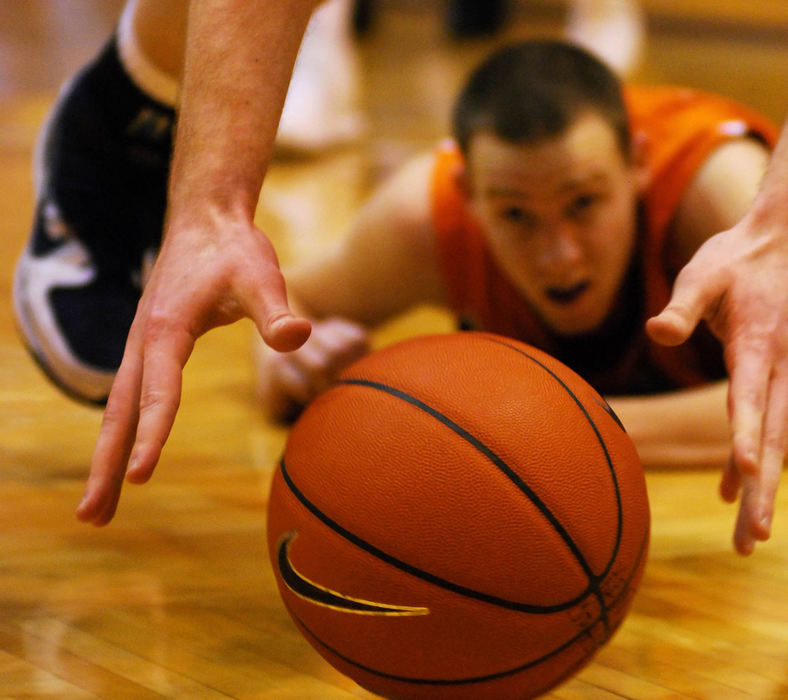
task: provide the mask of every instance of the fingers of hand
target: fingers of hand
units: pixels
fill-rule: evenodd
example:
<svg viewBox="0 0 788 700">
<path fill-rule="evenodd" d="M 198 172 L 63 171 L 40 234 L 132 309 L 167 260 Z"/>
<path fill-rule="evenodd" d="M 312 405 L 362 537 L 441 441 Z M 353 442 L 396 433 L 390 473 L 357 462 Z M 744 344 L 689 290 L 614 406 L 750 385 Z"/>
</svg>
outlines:
<svg viewBox="0 0 788 700">
<path fill-rule="evenodd" d="M 782 471 L 786 447 L 788 423 L 788 377 L 773 373 L 768 389 L 763 392 L 768 394 L 768 402 L 765 412 L 762 416 L 762 430 L 760 454 L 757 472 L 742 475 L 742 498 L 734 535 L 734 541 L 737 551 L 746 555 L 753 551 L 757 541 L 767 540 L 770 535 L 776 495 Z"/>
<path fill-rule="evenodd" d="M 306 404 L 332 384 L 339 372 L 368 351 L 367 333 L 360 326 L 340 319 L 329 319 L 315 324 L 312 336 L 304 346 L 293 352 L 278 355 L 272 358 L 271 370 L 274 375 L 274 381 L 280 391 L 301 404 Z"/>
<path fill-rule="evenodd" d="M 757 510 L 754 514 L 754 526 L 763 540 L 769 537 L 778 486 L 782 473 L 788 438 L 788 373 L 782 374 L 774 373 L 772 377 L 763 433 L 760 469 L 759 473 Z"/>
<path fill-rule="evenodd" d="M 666 345 L 677 345 L 688 339 L 701 319 L 715 314 L 724 287 L 721 283 L 721 276 L 713 269 L 706 269 L 702 261 L 698 260 L 697 256 L 681 271 L 676 280 L 670 302 L 660 314 L 648 320 L 646 327 L 648 333 L 656 342 Z"/>
<path fill-rule="evenodd" d="M 724 468 L 720 484 L 720 494 L 723 500 L 729 503 L 735 503 L 738 498 L 741 481 L 741 474 L 737 467 L 731 455 Z"/>
<path fill-rule="evenodd" d="M 125 354 L 110 394 L 91 466 L 91 471 L 82 501 L 76 512 L 81 520 L 99 525 L 107 524 L 115 514 L 124 478 L 133 483 L 141 483 L 149 479 L 171 428 L 180 398 L 181 372 L 193 346 L 194 339 L 182 328 L 151 320 L 141 306 L 128 338 Z"/>
<path fill-rule="evenodd" d="M 287 352 L 295 350 L 304 344 L 311 334 L 311 325 L 308 320 L 296 317 L 288 313 L 287 315 L 279 316 L 272 320 L 267 321 L 266 330 L 262 332 L 263 338 L 272 348 L 281 352 Z"/>
<path fill-rule="evenodd" d="M 163 447 L 170 433 L 180 403 L 182 382 L 182 371 L 194 347 L 195 338 L 182 327 L 151 323 L 146 331 L 143 370 L 139 400 L 139 421 L 127 476 L 128 482 L 140 484 L 149 480 L 158 461 Z"/>
<path fill-rule="evenodd" d="M 267 238 L 258 231 L 255 235 L 260 247 L 254 259 L 245 261 L 245 266 L 238 272 L 235 283 L 239 301 L 245 312 L 255 323 L 264 342 L 278 352 L 290 352 L 300 347 L 310 337 L 311 325 L 307 319 L 295 317 L 289 309 L 284 278 L 280 271 L 274 250 Z"/>
<path fill-rule="evenodd" d="M 126 352 L 110 396 L 91 466 L 91 473 L 77 515 L 81 520 L 101 525 L 110 521 L 115 513 L 124 476 L 131 482 L 142 483 L 150 478 L 173 424 L 180 400 L 182 370 L 192 350 L 195 339 L 211 327 L 236 320 L 245 311 L 254 318 L 267 341 L 275 348 L 290 350 L 302 344 L 311 331 L 308 321 L 293 317 L 287 304 L 284 284 L 273 249 L 267 239 L 257 232 L 245 239 L 254 243 L 256 254 L 231 256 L 231 267 L 245 271 L 227 287 L 226 265 L 212 257 L 207 277 L 200 266 L 187 269 L 185 278 L 179 262 L 184 257 L 177 252 L 166 255 L 167 239 L 142 298 L 128 339 Z M 170 248 L 183 239 L 169 236 Z M 163 264 L 168 272 L 161 272 Z"/>
<path fill-rule="evenodd" d="M 646 323 L 647 334 L 656 342 L 668 346 L 678 345 L 686 341 L 690 336 L 699 320 L 696 314 L 670 304 L 660 314 L 649 319 Z"/>
<path fill-rule="evenodd" d="M 730 379 L 728 394 L 728 409 L 732 434 L 732 458 L 738 471 L 744 474 L 754 474 L 758 471 L 767 402 L 770 370 L 766 363 L 771 364 L 771 359 L 756 351 L 751 346 L 748 350 L 733 343 L 728 347 L 726 354 L 729 367 Z"/>
<path fill-rule="evenodd" d="M 104 414 L 99 435 L 92 459 L 90 474 L 82 500 L 77 509 L 77 516 L 80 520 L 103 526 L 112 519 L 116 509 L 129 457 L 137 428 L 140 384 L 142 365 L 139 355 L 135 350 L 134 337 L 130 335 L 123 361 L 115 378 Z"/>
<path fill-rule="evenodd" d="M 771 515 L 776 487 L 776 483 L 771 484 L 771 477 L 753 476 L 746 475 L 742 477 L 742 495 L 739 507 L 739 513 L 733 535 L 733 542 L 737 552 L 746 556 L 750 555 L 755 549 L 755 543 L 768 540 L 771 527 Z"/>
<path fill-rule="evenodd" d="M 751 531 L 753 503 L 753 499 L 755 491 L 755 477 L 749 476 L 742 477 L 742 496 L 734 532 L 733 540 L 736 551 L 745 556 L 749 555 L 754 551 L 756 539 Z"/>
</svg>

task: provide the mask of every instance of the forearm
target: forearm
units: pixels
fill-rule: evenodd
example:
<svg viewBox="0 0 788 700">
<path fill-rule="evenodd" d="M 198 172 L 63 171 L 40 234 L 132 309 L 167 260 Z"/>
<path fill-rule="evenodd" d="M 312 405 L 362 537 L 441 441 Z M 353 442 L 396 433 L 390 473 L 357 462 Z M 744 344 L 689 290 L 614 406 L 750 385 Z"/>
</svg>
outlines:
<svg viewBox="0 0 788 700">
<path fill-rule="evenodd" d="M 312 10 L 318 3 L 313 0 L 192 0 L 189 13 L 184 74 L 177 134 L 171 174 L 169 209 L 170 223 L 187 223 L 196 206 L 210 206 L 214 211 L 253 218 L 264 175 L 270 159 L 279 118 L 302 35 Z"/>
<path fill-rule="evenodd" d="M 730 436 L 726 407 L 727 381 L 697 388 L 650 396 L 616 397 L 607 399 L 636 445 L 645 468 L 685 468 L 718 467 L 724 464 L 730 451 Z"/>
</svg>

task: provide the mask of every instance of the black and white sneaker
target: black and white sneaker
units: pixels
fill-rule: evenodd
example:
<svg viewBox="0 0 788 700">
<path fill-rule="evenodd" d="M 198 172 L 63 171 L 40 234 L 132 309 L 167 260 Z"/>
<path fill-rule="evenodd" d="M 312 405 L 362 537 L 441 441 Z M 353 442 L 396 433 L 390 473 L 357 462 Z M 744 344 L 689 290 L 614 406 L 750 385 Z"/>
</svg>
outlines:
<svg viewBox="0 0 788 700">
<path fill-rule="evenodd" d="M 17 263 L 13 288 L 14 307 L 20 332 L 32 355 L 52 381 L 72 397 L 96 404 L 105 403 L 122 355 L 145 278 L 159 247 L 164 217 L 174 111 L 141 92 L 121 67 L 114 38 L 95 60 L 64 86 L 38 140 L 34 165 L 37 202 L 31 238 Z"/>
</svg>

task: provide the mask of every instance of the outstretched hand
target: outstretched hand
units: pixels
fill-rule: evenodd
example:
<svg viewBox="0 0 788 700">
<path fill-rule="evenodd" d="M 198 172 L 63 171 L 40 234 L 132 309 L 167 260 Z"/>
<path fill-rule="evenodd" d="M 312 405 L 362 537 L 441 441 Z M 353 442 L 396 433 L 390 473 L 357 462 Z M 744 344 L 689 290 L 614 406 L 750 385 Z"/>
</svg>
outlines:
<svg viewBox="0 0 788 700">
<path fill-rule="evenodd" d="M 725 359 L 730 379 L 728 405 L 732 434 L 732 453 L 723 473 L 720 491 L 725 501 L 734 502 L 741 497 L 734 537 L 735 548 L 742 554 L 751 554 L 757 542 L 769 538 L 776 493 L 781 474 L 788 436 L 788 232 L 778 228 L 764 229 L 757 227 L 749 216 L 738 225 L 709 239 L 679 274 L 668 307 L 647 322 L 647 330 L 654 340 L 666 345 L 677 345 L 687 340 L 701 319 L 705 319 L 711 329 L 724 345 Z"/>
<path fill-rule="evenodd" d="M 139 304 L 128 338 L 122 362 L 112 387 L 92 461 L 89 479 L 76 515 L 83 521 L 101 525 L 108 523 L 115 513 L 124 479 L 132 483 L 144 483 L 150 478 L 172 427 L 180 403 L 183 368 L 190 356 L 197 338 L 211 329 L 248 316 L 254 321 L 264 341 L 276 350 L 289 351 L 302 345 L 310 333 L 310 322 L 293 316 L 287 303 L 285 285 L 273 248 L 264 234 L 252 225 L 216 219 L 209 228 L 195 227 L 167 235 Z"/>
<path fill-rule="evenodd" d="M 333 385 L 341 371 L 371 350 L 368 331 L 360 324 L 338 317 L 330 317 L 325 319 L 312 320 L 312 335 L 297 351 L 284 353 L 271 352 L 264 348 L 259 354 L 259 368 L 258 395 L 269 417 L 279 421 L 292 420 L 310 402 L 318 395 Z"/>
</svg>

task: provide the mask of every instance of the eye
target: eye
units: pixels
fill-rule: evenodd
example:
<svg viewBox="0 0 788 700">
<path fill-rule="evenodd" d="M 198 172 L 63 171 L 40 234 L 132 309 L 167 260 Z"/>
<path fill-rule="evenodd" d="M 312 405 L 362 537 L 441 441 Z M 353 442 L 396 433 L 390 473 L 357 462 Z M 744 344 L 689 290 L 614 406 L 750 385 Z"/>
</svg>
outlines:
<svg viewBox="0 0 788 700">
<path fill-rule="evenodd" d="M 522 221 L 524 216 L 524 212 L 521 208 L 517 207 L 507 207 L 501 211 L 501 218 L 514 223 Z"/>
<path fill-rule="evenodd" d="M 600 198 L 598 195 L 588 194 L 583 194 L 575 198 L 571 203 L 567 209 L 568 216 L 575 217 L 581 216 L 589 210 L 598 202 Z"/>
<path fill-rule="evenodd" d="M 509 206 L 501 209 L 499 213 L 500 218 L 510 224 L 516 224 L 521 226 L 532 227 L 536 226 L 536 217 L 519 206 Z"/>
</svg>

